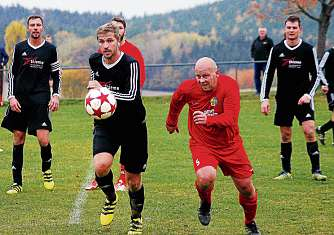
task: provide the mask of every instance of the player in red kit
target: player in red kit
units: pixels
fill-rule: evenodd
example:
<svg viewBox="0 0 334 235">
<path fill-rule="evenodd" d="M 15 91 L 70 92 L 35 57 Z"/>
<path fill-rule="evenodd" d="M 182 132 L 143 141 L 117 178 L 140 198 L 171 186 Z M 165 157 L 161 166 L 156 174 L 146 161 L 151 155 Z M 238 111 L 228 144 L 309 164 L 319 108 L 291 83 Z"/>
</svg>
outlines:
<svg viewBox="0 0 334 235">
<path fill-rule="evenodd" d="M 207 57 L 203 57 L 196 62 L 195 69 L 195 79 L 187 80 L 180 85 L 173 95 L 171 101 L 168 116 L 166 122 L 166 128 L 169 133 L 179 132 L 178 127 L 178 117 L 184 105 L 188 104 L 189 108 L 188 119 L 188 128 L 190 136 L 189 145 L 192 154 L 193 164 L 196 174 L 195 186 L 198 192 L 200 199 L 200 206 L 198 212 L 198 218 L 202 225 L 209 225 L 211 218 L 211 195 L 217 175 L 217 165 L 221 168 L 225 176 L 230 176 L 239 192 L 239 201 L 244 210 L 245 218 L 245 227 L 247 234 L 260 234 L 255 221 L 257 205 L 257 193 L 252 182 L 252 178 L 253 170 L 247 155 L 244 149 L 238 126 L 238 117 L 240 109 L 240 102 L 239 89 L 236 81 L 229 77 L 218 73 L 215 61 Z"/>
<path fill-rule="evenodd" d="M 127 40 L 126 39 L 126 24 L 125 20 L 121 17 L 113 17 L 111 22 L 117 25 L 119 29 L 120 39 L 120 51 L 124 52 L 125 54 L 129 55 L 135 59 L 139 64 L 140 76 L 140 89 L 142 89 L 146 78 L 145 65 L 144 59 L 139 49 L 132 43 Z M 125 191 L 126 187 L 125 170 L 123 165 L 120 165 L 120 175 L 114 186 L 116 191 Z M 88 190 L 93 190 L 97 188 L 98 186 L 96 181 L 92 180 L 89 185 L 87 185 L 85 189 Z"/>
</svg>

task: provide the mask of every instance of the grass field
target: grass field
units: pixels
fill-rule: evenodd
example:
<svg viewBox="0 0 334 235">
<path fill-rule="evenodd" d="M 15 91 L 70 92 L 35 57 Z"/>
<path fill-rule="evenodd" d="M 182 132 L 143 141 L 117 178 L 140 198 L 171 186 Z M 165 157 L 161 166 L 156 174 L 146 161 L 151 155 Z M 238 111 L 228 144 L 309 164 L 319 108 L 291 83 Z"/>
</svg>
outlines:
<svg viewBox="0 0 334 235">
<path fill-rule="evenodd" d="M 62 101 L 61 110 L 52 115 L 54 130 L 52 134 L 53 158 L 53 170 L 56 186 L 54 191 L 48 192 L 43 189 L 40 166 L 39 148 L 35 138 L 28 136 L 24 150 L 23 193 L 10 197 L 5 192 L 11 181 L 11 134 L 3 129 L 0 130 L 0 146 L 4 151 L 0 152 L 0 234 L 126 234 L 128 228 L 130 212 L 127 193 L 121 193 L 114 220 L 111 226 L 101 227 L 99 223 L 99 213 L 104 200 L 103 192 L 99 191 L 85 193 L 82 188 L 92 174 L 91 159 L 92 120 L 84 113 L 82 101 Z M 265 117 L 259 113 L 259 100 L 249 94 L 243 94 L 241 99 L 240 128 L 244 140 L 244 144 L 255 169 L 254 181 L 259 194 L 259 203 L 257 222 L 263 234 L 334 234 L 334 148 L 331 144 L 331 133 L 327 146 L 320 146 L 323 172 L 328 175 L 328 182 L 318 182 L 311 180 L 310 165 L 302 133 L 296 121 L 294 126 L 292 166 L 294 179 L 289 181 L 275 181 L 271 179 L 280 171 L 279 146 L 279 131 L 272 124 L 273 115 Z M 243 212 L 238 203 L 237 194 L 230 179 L 219 173 L 213 197 L 212 223 L 207 227 L 201 226 L 197 218 L 198 198 L 197 193 L 193 186 L 194 176 L 191 159 L 188 148 L 188 134 L 186 124 L 186 107 L 182 115 L 179 135 L 169 135 L 165 130 L 164 123 L 169 104 L 169 97 L 151 97 L 143 99 L 147 109 L 149 137 L 149 157 L 148 168 L 143 178 L 145 186 L 146 198 L 143 214 L 144 226 L 144 234 L 243 234 Z M 326 122 L 330 115 L 324 96 L 317 96 L 316 101 L 318 123 Z M 1 107 L 1 119 L 6 108 Z M 115 165 L 115 175 L 118 175 L 117 163 Z"/>
</svg>

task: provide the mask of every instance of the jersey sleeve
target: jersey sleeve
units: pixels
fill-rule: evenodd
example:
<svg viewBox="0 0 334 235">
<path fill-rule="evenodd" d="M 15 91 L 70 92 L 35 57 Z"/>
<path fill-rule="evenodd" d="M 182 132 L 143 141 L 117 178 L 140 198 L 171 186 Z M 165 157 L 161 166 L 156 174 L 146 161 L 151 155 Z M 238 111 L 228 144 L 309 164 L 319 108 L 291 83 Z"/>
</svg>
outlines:
<svg viewBox="0 0 334 235">
<path fill-rule="evenodd" d="M 62 72 L 60 64 L 58 57 L 58 53 L 57 52 L 56 47 L 52 47 L 51 61 L 50 65 L 51 69 L 51 77 L 53 80 L 53 91 L 52 95 L 59 95 L 61 90 L 61 80 Z"/>
<path fill-rule="evenodd" d="M 266 99 L 269 99 L 269 95 L 273 80 L 275 71 L 277 66 L 277 53 L 274 46 L 274 48 L 271 49 L 270 52 L 266 66 L 266 68 L 264 74 L 261 88 L 260 99 L 261 102 Z"/>
<path fill-rule="evenodd" d="M 181 84 L 172 96 L 170 104 L 169 110 L 166 121 L 166 125 L 173 127 L 177 127 L 178 125 L 178 121 L 180 113 L 182 110 L 182 109 L 187 102 L 186 95 L 183 88 L 183 84 Z"/>
<path fill-rule="evenodd" d="M 312 48 L 312 49 L 308 55 L 307 61 L 310 61 L 308 65 L 307 64 L 307 69 L 308 67 L 311 78 L 311 83 L 308 93 L 312 98 L 315 94 L 316 90 L 320 83 L 321 77 L 322 76 L 318 76 L 318 66 L 316 49 L 314 48 Z"/>
<path fill-rule="evenodd" d="M 127 79 L 127 83 L 124 90 L 122 92 L 116 91 L 112 91 L 116 99 L 127 101 L 131 101 L 135 99 L 137 94 L 138 87 L 139 71 L 139 65 L 137 61 L 133 61 L 129 63 L 129 67 L 130 71 L 125 79 Z"/>
<path fill-rule="evenodd" d="M 233 82 L 226 90 L 226 95 L 224 98 L 224 112 L 214 116 L 208 116 L 207 119 L 207 126 L 212 127 L 210 126 L 214 126 L 220 128 L 229 127 L 234 126 L 238 124 L 238 117 L 240 109 L 240 97 L 239 88 L 236 82 Z"/>
<path fill-rule="evenodd" d="M 328 60 L 330 56 L 330 52 L 328 51 L 326 51 L 321 60 L 319 64 L 318 72 L 318 76 L 320 76 L 321 81 L 322 85 L 328 85 L 328 83 L 326 79 L 326 70 L 330 67 L 328 61 Z"/>
<path fill-rule="evenodd" d="M 15 97 L 15 77 L 17 77 L 18 71 L 20 66 L 19 63 L 19 49 L 17 45 L 16 45 L 13 52 L 12 63 L 10 69 L 8 73 L 8 99 Z"/>
</svg>

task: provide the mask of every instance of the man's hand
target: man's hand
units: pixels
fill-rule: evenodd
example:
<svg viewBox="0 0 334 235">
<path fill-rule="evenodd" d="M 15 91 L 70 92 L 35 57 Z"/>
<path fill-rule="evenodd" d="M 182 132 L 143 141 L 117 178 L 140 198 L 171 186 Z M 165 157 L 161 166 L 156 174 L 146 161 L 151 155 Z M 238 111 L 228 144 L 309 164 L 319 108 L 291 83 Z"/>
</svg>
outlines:
<svg viewBox="0 0 334 235">
<path fill-rule="evenodd" d="M 309 94 L 305 94 L 299 99 L 298 104 L 299 105 L 301 105 L 310 103 L 311 99 L 311 96 Z"/>
<path fill-rule="evenodd" d="M 59 96 L 57 95 L 53 95 L 51 98 L 50 102 L 49 103 L 49 110 L 53 112 L 58 110 L 59 108 Z"/>
<path fill-rule="evenodd" d="M 99 82 L 95 80 L 90 80 L 92 81 L 89 81 L 87 88 L 88 89 L 94 89 L 101 88 L 102 87 L 100 83 Z"/>
<path fill-rule="evenodd" d="M 170 126 L 166 124 L 166 128 L 170 135 L 171 134 L 175 132 L 179 133 L 179 130 L 177 126 Z"/>
<path fill-rule="evenodd" d="M 270 105 L 269 100 L 263 100 L 261 104 L 261 113 L 265 114 L 263 115 L 268 115 L 270 112 Z"/>
<path fill-rule="evenodd" d="M 193 114 L 193 119 L 195 124 L 200 124 L 205 125 L 207 122 L 207 116 L 203 113 L 205 112 L 199 111 L 195 111 Z"/>
<path fill-rule="evenodd" d="M 20 113 L 21 111 L 21 106 L 17 99 L 15 97 L 11 97 L 9 101 L 10 103 L 10 107 L 12 111 Z"/>
<path fill-rule="evenodd" d="M 327 94 L 329 89 L 328 86 L 324 85 L 321 86 L 321 91 L 325 94 Z"/>
</svg>

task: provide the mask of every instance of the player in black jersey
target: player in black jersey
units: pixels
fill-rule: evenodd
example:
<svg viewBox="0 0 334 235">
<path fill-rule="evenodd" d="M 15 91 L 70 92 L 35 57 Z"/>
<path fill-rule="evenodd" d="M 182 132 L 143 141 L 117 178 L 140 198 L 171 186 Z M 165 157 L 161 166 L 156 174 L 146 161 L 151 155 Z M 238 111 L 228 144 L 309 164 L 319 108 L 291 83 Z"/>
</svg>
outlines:
<svg viewBox="0 0 334 235">
<path fill-rule="evenodd" d="M 145 117 L 146 113 L 140 94 L 140 68 L 138 63 L 135 59 L 120 51 L 119 46 L 119 30 L 116 24 L 112 23 L 108 23 L 97 28 L 97 38 L 102 54 L 96 53 L 92 55 L 89 59 L 92 80 L 88 83 L 88 88 L 92 89 L 104 86 L 111 90 L 117 101 L 117 108 L 114 114 L 108 119 L 94 121 L 93 151 L 96 180 L 99 186 L 106 196 L 105 204 L 100 215 L 100 221 L 102 225 L 107 225 L 112 222 L 114 211 L 118 198 L 113 185 L 113 174 L 111 170 L 112 163 L 117 150 L 121 147 L 120 163 L 125 166 L 125 168 L 130 200 L 131 212 L 131 220 L 129 234 L 138 234 L 142 233 L 142 220 L 141 213 L 143 209 L 144 201 L 144 189 L 141 178 L 141 172 L 145 172 L 148 155 L 147 146 L 147 133 Z"/>
<path fill-rule="evenodd" d="M 331 119 L 329 121 L 322 125 L 316 128 L 316 132 L 318 133 L 319 139 L 321 144 L 325 145 L 325 132 L 331 129 L 332 129 L 333 133 L 333 140 L 332 144 L 334 147 L 334 46 L 326 51 L 321 60 L 319 66 L 319 73 L 318 73 L 320 77 L 325 77 L 328 83 L 328 86 L 325 85 L 327 84 L 323 84 L 322 89 L 326 94 L 327 96 L 328 108 L 332 113 Z"/>
<path fill-rule="evenodd" d="M 13 132 L 13 159 L 12 163 L 13 183 L 7 193 L 10 194 L 15 194 L 22 191 L 23 146 L 25 142 L 26 132 L 37 137 L 40 147 L 42 162 L 42 170 L 44 183 L 44 187 L 49 190 L 54 189 L 54 182 L 52 177 L 51 168 L 52 151 L 49 138 L 49 134 L 52 130 L 52 126 L 49 117 L 49 111 L 57 111 L 59 106 L 60 74 L 60 65 L 57 56 L 56 47 L 48 43 L 42 38 L 43 26 L 43 17 L 34 15 L 27 18 L 27 30 L 29 33 L 29 39 L 16 44 L 13 57 L 12 65 L 8 75 L 9 80 L 8 93 L 9 106 L 1 126 Z M 53 92 L 51 97 L 50 91 L 49 82 L 50 75 L 53 80 Z"/>
<path fill-rule="evenodd" d="M 291 178 L 291 158 L 292 148 L 291 139 L 292 131 L 291 127 L 295 115 L 303 129 L 307 145 L 307 151 L 311 161 L 312 167 L 312 178 L 316 180 L 325 180 L 328 178 L 320 172 L 320 156 L 315 134 L 315 128 L 313 104 L 313 97 L 316 89 L 320 82 L 317 76 L 317 59 L 315 51 L 312 46 L 305 42 L 300 37 L 301 31 L 300 18 L 296 16 L 289 16 L 285 22 L 285 39 L 274 47 L 270 53 L 261 89 L 261 111 L 264 115 L 268 115 L 270 111 L 269 100 L 269 94 L 273 79 L 275 70 L 277 70 L 276 110 L 274 124 L 280 127 L 281 141 L 281 153 L 282 171 L 275 179 L 286 179 Z"/>
</svg>

